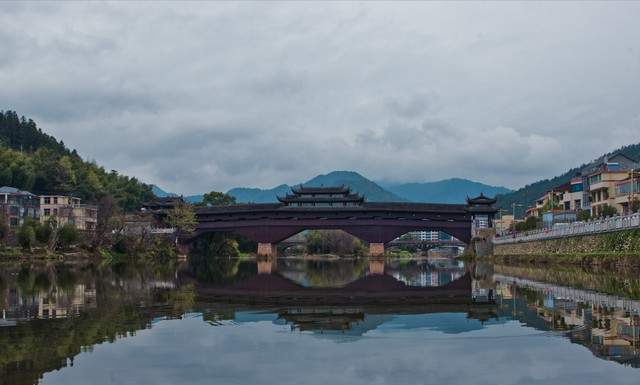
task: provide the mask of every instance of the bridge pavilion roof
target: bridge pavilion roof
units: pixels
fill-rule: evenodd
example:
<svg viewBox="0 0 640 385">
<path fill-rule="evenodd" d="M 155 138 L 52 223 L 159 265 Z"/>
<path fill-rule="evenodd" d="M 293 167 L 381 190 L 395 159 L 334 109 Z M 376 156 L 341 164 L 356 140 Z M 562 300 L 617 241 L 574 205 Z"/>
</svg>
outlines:
<svg viewBox="0 0 640 385">
<path fill-rule="evenodd" d="M 285 204 L 300 203 L 363 203 L 365 198 L 357 194 L 350 194 L 342 196 L 336 196 L 330 197 L 326 195 L 314 196 L 308 196 L 292 195 L 288 194 L 284 197 L 277 196 L 277 200 Z"/>
<path fill-rule="evenodd" d="M 292 194 L 288 194 L 283 197 L 278 196 L 277 199 L 287 207 L 296 206 L 323 206 L 338 207 L 355 206 L 360 205 L 365 201 L 364 197 L 356 193 L 352 193 L 351 189 L 343 185 L 335 187 L 308 187 L 300 186 L 292 188 Z"/>
<path fill-rule="evenodd" d="M 478 197 L 472 198 L 467 197 L 466 201 L 468 206 L 467 211 L 471 213 L 478 214 L 494 214 L 498 211 L 493 205 L 498 201 L 494 198 L 490 198 L 481 193 Z"/>
<path fill-rule="evenodd" d="M 474 198 L 471 198 L 467 197 L 466 201 L 469 206 L 484 205 L 492 205 L 496 203 L 498 201 L 494 198 L 490 198 L 481 193 L 480 195 Z"/>
<path fill-rule="evenodd" d="M 296 195 L 305 195 L 309 194 L 314 195 L 321 195 L 332 194 L 347 195 L 351 194 L 351 189 L 348 187 L 343 185 L 339 186 L 327 187 L 321 186 L 319 187 L 298 185 L 291 188 L 292 192 Z"/>
</svg>

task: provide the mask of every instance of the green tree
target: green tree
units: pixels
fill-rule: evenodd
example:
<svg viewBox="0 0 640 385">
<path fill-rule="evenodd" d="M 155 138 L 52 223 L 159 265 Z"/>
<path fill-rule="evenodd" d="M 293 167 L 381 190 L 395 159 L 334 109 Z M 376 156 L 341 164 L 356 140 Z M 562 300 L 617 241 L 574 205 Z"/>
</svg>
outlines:
<svg viewBox="0 0 640 385">
<path fill-rule="evenodd" d="M 95 250 L 102 246 L 106 239 L 107 235 L 114 232 L 114 230 L 119 230 L 117 235 L 122 232 L 124 223 L 121 210 L 112 195 L 108 195 L 101 198 L 98 205 L 98 209 L 96 229 L 93 234 L 92 247 Z"/>
<path fill-rule="evenodd" d="M 3 212 L 0 212 L 0 244 L 4 244 L 5 241 L 8 236 L 9 230 L 9 225 L 7 220 L 6 217 Z"/>
<path fill-rule="evenodd" d="M 170 226 L 176 229 L 178 234 L 187 233 L 193 232 L 197 224 L 197 220 L 194 211 L 190 205 L 186 204 L 178 204 L 169 212 L 166 221 Z"/>
<path fill-rule="evenodd" d="M 36 241 L 35 232 L 33 227 L 30 223 L 26 222 L 19 227 L 16 235 L 19 245 L 25 250 L 31 251 L 32 248 Z"/>
<path fill-rule="evenodd" d="M 341 230 L 312 230 L 307 233 L 306 240 L 306 249 L 309 254 L 322 254 L 335 253 L 343 255 L 363 255 L 368 251 L 361 241 L 353 236 Z"/>
<path fill-rule="evenodd" d="M 40 244 L 44 245 L 48 244 L 52 234 L 55 220 L 54 221 L 53 217 L 46 222 L 38 225 L 34 227 L 36 239 Z"/>
<path fill-rule="evenodd" d="M 631 201 L 630 205 L 631 211 L 632 213 L 636 213 L 640 212 L 640 201 L 639 199 L 634 197 Z"/>
<path fill-rule="evenodd" d="M 79 240 L 79 233 L 75 226 L 75 225 L 68 223 L 61 227 L 58 231 L 58 246 L 63 249 L 67 248 L 75 243 Z"/>
<path fill-rule="evenodd" d="M 588 210 L 579 210 L 577 214 L 577 220 L 580 221 L 587 221 L 591 219 L 591 212 Z"/>
<path fill-rule="evenodd" d="M 618 214 L 617 210 L 613 207 L 607 204 L 604 204 L 601 208 L 601 209 L 598 216 L 600 218 L 610 217 Z"/>
<path fill-rule="evenodd" d="M 71 194 L 80 198 L 85 202 L 93 203 L 107 195 L 112 195 L 120 207 L 126 211 L 138 210 L 142 201 L 149 200 L 153 197 L 150 186 L 140 183 L 137 179 L 119 175 L 116 171 L 108 172 L 93 162 L 86 162 L 73 150 L 67 149 L 62 141 L 58 141 L 40 130 L 32 120 L 21 118 L 13 111 L 4 112 L 0 111 L 0 139 L 6 146 L 0 146 L 0 185 L 7 185 L 39 194 L 50 193 L 58 193 Z"/>
<path fill-rule="evenodd" d="M 559 207 L 559 204 L 556 202 L 552 200 L 548 200 L 543 206 L 542 211 L 543 213 L 549 211 L 560 208 Z"/>
<path fill-rule="evenodd" d="M 232 196 L 225 193 L 214 191 L 209 192 L 203 195 L 203 199 L 201 204 L 205 206 L 231 205 L 236 204 L 236 198 Z"/>
<path fill-rule="evenodd" d="M 541 219 L 537 217 L 533 216 L 529 216 L 525 221 L 519 222 L 515 224 L 515 230 L 520 232 L 523 231 L 527 231 L 534 230 L 541 227 Z"/>
</svg>

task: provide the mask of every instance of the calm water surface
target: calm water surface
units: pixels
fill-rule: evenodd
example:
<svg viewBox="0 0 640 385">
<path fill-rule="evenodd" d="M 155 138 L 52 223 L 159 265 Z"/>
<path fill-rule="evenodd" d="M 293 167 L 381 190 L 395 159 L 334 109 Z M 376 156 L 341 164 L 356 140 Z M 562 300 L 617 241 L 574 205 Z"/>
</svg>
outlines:
<svg viewBox="0 0 640 385">
<path fill-rule="evenodd" d="M 483 265 L 465 266 L 460 262 L 445 260 L 394 261 L 344 260 L 307 260 L 290 258 L 267 261 L 246 261 L 223 259 L 203 263 L 125 264 L 106 266 L 95 264 L 0 265 L 0 384 L 417 384 L 640 384 L 639 280 L 637 272 L 584 271 L 579 269 L 555 270 Z M 222 303 L 208 300 L 197 293 L 201 283 L 231 285 L 262 275 L 276 276 L 306 288 L 336 288 L 375 274 L 385 274 L 410 286 L 441 286 L 464 277 L 467 272 L 473 277 L 473 289 L 495 295 L 495 303 L 379 306 L 287 306 Z"/>
</svg>

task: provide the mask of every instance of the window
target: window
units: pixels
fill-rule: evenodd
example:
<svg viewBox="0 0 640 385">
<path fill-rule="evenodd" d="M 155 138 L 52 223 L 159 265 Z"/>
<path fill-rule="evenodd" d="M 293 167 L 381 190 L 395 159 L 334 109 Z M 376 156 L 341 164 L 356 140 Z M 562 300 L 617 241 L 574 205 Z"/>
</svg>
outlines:
<svg viewBox="0 0 640 385">
<path fill-rule="evenodd" d="M 54 204 L 58 204 L 58 197 L 54 197 L 53 200 L 53 202 Z"/>
<path fill-rule="evenodd" d="M 13 227 L 18 226 L 18 218 L 13 217 L 11 218 L 10 219 L 10 226 Z"/>
<path fill-rule="evenodd" d="M 53 210 L 53 215 L 56 216 L 58 215 L 58 210 L 59 209 L 55 208 Z"/>
<path fill-rule="evenodd" d="M 51 198 L 49 197 L 44 197 L 44 204 L 50 204 L 51 202 Z"/>
<path fill-rule="evenodd" d="M 51 210 L 47 208 L 48 209 L 44 209 L 44 216 L 50 216 L 51 212 Z"/>
<path fill-rule="evenodd" d="M 579 184 L 572 184 L 570 188 L 570 192 L 578 192 L 583 191 L 583 184 L 581 183 L 577 183 Z"/>
</svg>

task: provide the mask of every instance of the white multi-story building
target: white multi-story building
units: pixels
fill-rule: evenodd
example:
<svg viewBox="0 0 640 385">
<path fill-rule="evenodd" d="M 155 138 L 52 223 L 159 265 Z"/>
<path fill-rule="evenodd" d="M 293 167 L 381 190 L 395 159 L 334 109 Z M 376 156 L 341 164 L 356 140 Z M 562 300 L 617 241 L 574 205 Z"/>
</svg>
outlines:
<svg viewBox="0 0 640 385">
<path fill-rule="evenodd" d="M 55 218 L 59 225 L 63 225 L 67 223 L 73 224 L 80 230 L 95 230 L 97 222 L 97 206 L 82 204 L 79 198 L 61 195 L 42 195 L 40 198 L 40 208 L 41 212 L 40 219 L 43 223 L 47 221 L 51 218 Z"/>
</svg>

